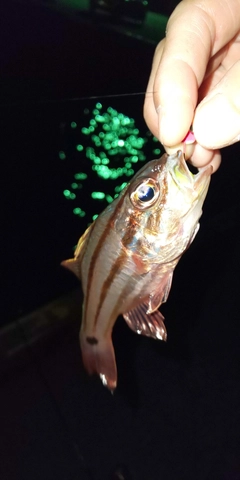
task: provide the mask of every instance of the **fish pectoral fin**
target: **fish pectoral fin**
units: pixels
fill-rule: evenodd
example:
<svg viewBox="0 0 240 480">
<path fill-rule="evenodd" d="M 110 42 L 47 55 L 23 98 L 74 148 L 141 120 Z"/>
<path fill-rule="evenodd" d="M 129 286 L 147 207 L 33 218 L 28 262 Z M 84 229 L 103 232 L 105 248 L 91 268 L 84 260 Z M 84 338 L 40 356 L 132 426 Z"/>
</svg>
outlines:
<svg viewBox="0 0 240 480">
<path fill-rule="evenodd" d="M 111 337 L 105 338 L 100 339 L 94 336 L 87 336 L 82 331 L 80 334 L 80 342 L 83 362 L 87 372 L 91 375 L 95 373 L 98 374 L 104 386 L 106 386 L 109 390 L 113 392 L 116 387 L 117 383 L 117 372 L 114 349 L 112 342 Z"/>
<path fill-rule="evenodd" d="M 151 294 L 150 293 L 148 307 L 146 314 L 150 314 L 152 313 L 160 307 L 160 305 L 166 302 L 171 288 L 173 274 L 173 270 L 170 271 L 170 272 L 166 274 L 164 278 L 163 278 L 157 291 Z"/>
<path fill-rule="evenodd" d="M 160 311 L 156 310 L 151 313 L 147 313 L 148 309 L 148 303 L 144 303 L 131 310 L 128 312 L 123 314 L 124 319 L 128 325 L 134 332 L 157 339 L 166 341 L 167 337 L 166 329 L 164 323 L 164 318 Z"/>
</svg>

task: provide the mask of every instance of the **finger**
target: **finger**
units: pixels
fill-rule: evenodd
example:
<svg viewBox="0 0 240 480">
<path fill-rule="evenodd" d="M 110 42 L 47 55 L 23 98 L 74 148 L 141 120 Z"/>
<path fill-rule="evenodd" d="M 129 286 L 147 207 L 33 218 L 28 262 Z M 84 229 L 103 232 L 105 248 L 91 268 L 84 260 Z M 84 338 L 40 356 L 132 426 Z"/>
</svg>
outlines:
<svg viewBox="0 0 240 480">
<path fill-rule="evenodd" d="M 203 167 L 210 164 L 213 168 L 213 173 L 218 169 L 221 163 L 221 155 L 220 150 L 212 150 L 206 149 L 197 143 L 196 142 L 193 153 L 190 160 L 190 163 L 196 167 L 199 168 Z"/>
<path fill-rule="evenodd" d="M 224 0 L 220 3 L 216 0 L 189 1 L 185 0 L 179 4 L 170 18 L 167 29 L 167 36 L 160 62 L 155 76 L 154 89 L 154 103 L 159 115 L 159 137 L 162 143 L 169 146 L 179 143 L 188 130 L 191 123 L 198 98 L 198 89 L 204 77 L 209 59 L 213 55 L 235 36 L 239 28 L 240 14 L 240 1 L 229 2 Z"/>
<path fill-rule="evenodd" d="M 150 131 L 158 138 L 158 115 L 154 103 L 153 96 L 154 86 L 154 82 L 159 63 L 161 59 L 165 41 L 164 38 L 158 45 L 155 52 L 153 59 L 152 68 L 147 87 L 145 97 L 143 112 L 144 117 Z"/>
<path fill-rule="evenodd" d="M 198 94 L 198 104 L 209 93 L 226 74 L 229 69 L 240 59 L 240 37 L 237 37 L 229 44 L 225 46 L 211 58 L 208 64 L 207 71 L 203 82 L 200 87 Z"/>
<path fill-rule="evenodd" d="M 193 124 L 193 128 L 196 139 L 199 144 L 208 149 L 212 149 L 221 148 L 240 140 L 240 91 L 239 87 L 240 69 L 240 61 L 237 61 L 210 93 L 204 99 L 197 107 Z"/>
</svg>

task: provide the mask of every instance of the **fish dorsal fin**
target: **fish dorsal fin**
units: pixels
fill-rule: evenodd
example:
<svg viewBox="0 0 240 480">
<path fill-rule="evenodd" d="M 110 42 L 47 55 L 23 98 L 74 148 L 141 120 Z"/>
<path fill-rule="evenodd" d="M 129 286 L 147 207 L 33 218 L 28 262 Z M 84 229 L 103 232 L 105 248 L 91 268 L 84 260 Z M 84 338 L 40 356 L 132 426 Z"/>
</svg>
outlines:
<svg viewBox="0 0 240 480">
<path fill-rule="evenodd" d="M 61 265 L 68 269 L 73 273 L 81 280 L 81 264 L 82 258 L 84 254 L 89 236 L 93 226 L 93 222 L 86 230 L 79 240 L 76 248 L 74 254 L 74 258 L 62 261 Z"/>
<path fill-rule="evenodd" d="M 73 273 L 80 279 L 81 279 L 80 266 L 80 265 L 77 259 L 73 258 L 74 259 L 68 259 L 61 262 L 61 266 L 62 266 L 68 269 Z"/>
<path fill-rule="evenodd" d="M 173 273 L 172 269 L 170 272 L 165 275 L 161 282 L 158 290 L 156 293 L 150 294 L 148 308 L 146 313 L 148 314 L 152 313 L 160 307 L 160 305 L 166 302 L 171 288 Z"/>
<path fill-rule="evenodd" d="M 81 261 L 81 258 L 85 250 L 85 245 L 86 247 L 87 240 L 91 232 L 91 231 L 94 224 L 93 222 L 86 230 L 80 238 L 79 240 L 76 248 L 74 254 L 75 259 L 80 259 Z"/>
<path fill-rule="evenodd" d="M 164 323 L 164 318 L 162 314 L 157 310 L 152 313 L 147 313 L 148 309 L 148 304 L 144 303 L 131 310 L 128 312 L 123 314 L 124 319 L 130 328 L 136 333 L 151 337 L 155 339 L 166 340 L 167 338 L 167 334 L 166 329 Z"/>
</svg>

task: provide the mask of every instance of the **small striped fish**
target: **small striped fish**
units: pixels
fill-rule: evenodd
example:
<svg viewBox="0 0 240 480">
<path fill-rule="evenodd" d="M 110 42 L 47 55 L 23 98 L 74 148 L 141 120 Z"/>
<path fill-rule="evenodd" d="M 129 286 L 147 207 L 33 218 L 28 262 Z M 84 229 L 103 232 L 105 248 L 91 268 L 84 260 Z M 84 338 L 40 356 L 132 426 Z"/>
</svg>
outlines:
<svg viewBox="0 0 240 480">
<path fill-rule="evenodd" d="M 73 259 L 63 261 L 62 264 L 76 274 L 82 283 L 84 297 L 80 341 L 84 365 L 89 373 L 98 373 L 104 385 L 113 391 L 117 383 L 117 371 L 111 335 L 114 324 L 118 316 L 122 314 L 130 328 L 137 333 L 164 340 L 167 336 L 163 316 L 157 309 L 167 299 L 171 286 L 173 271 L 181 256 L 194 239 L 199 227 L 198 221 L 202 212 L 202 206 L 209 186 L 212 167 L 201 169 L 195 176 L 189 171 L 182 152 L 178 151 L 175 155 L 164 154 L 160 159 L 151 161 L 138 172 L 117 198 L 112 202 L 86 231 L 80 239 Z"/>
</svg>

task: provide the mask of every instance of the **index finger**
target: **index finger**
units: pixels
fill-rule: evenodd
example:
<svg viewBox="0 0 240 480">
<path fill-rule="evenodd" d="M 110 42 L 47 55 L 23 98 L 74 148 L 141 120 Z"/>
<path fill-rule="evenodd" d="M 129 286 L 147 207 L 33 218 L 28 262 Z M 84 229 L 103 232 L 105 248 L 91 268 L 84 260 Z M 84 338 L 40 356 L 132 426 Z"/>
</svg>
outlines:
<svg viewBox="0 0 240 480">
<path fill-rule="evenodd" d="M 148 123 L 151 113 L 155 109 L 154 115 L 156 123 L 156 109 L 158 113 L 158 136 L 163 144 L 167 146 L 173 146 L 181 142 L 191 125 L 198 99 L 198 89 L 204 78 L 209 59 L 233 38 L 239 29 L 240 15 L 240 1 L 236 0 L 219 2 L 219 0 L 184 0 L 176 8 L 168 21 L 166 38 L 160 49 L 160 53 L 155 55 L 152 72 L 149 83 L 152 88 L 153 98 L 146 97 L 145 106 L 145 116 Z"/>
</svg>

